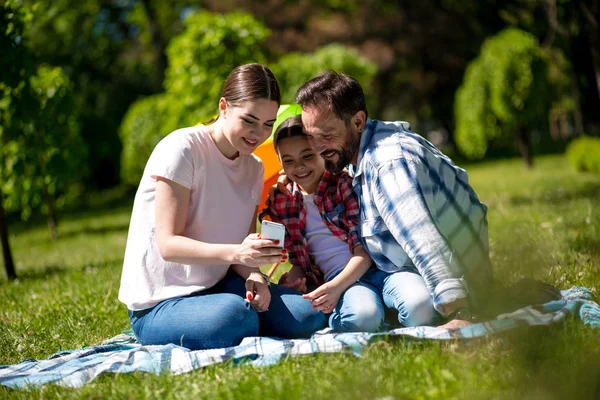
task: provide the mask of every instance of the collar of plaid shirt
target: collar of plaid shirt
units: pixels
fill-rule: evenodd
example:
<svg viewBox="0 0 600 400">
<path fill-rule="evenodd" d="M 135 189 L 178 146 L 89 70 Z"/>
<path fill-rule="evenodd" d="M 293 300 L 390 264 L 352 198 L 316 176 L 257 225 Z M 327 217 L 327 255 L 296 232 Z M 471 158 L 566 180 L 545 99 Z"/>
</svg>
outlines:
<svg viewBox="0 0 600 400">
<path fill-rule="evenodd" d="M 357 198 L 352 189 L 352 179 L 344 172 L 335 174 L 325 171 L 314 194 L 314 202 L 322 218 L 332 233 L 343 241 L 348 242 L 351 252 L 356 244 L 360 244 L 357 231 L 359 207 Z M 286 235 L 285 246 L 290 255 L 290 263 L 301 266 L 304 270 L 306 276 L 318 285 L 324 283 L 324 277 L 318 266 L 314 265 L 308 251 L 308 243 L 306 237 L 306 228 L 307 212 L 304 206 L 304 197 L 298 185 L 292 182 L 288 187 L 291 195 L 287 196 L 277 190 L 275 197 L 275 201 L 269 204 L 269 214 L 273 220 L 281 222 L 286 227 Z"/>
</svg>

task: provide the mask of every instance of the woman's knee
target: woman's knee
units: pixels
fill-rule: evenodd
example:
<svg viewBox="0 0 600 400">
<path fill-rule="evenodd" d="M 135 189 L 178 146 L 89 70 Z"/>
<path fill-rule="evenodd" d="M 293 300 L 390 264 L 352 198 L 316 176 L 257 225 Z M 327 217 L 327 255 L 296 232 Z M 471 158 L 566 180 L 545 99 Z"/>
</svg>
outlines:
<svg viewBox="0 0 600 400">
<path fill-rule="evenodd" d="M 243 301 L 240 296 L 223 293 L 197 301 L 187 300 L 182 304 L 177 304 L 147 313 L 141 320 L 135 321 L 134 332 L 142 344 L 175 344 L 195 350 L 202 349 L 228 347 L 237 345 L 246 337 L 258 335 L 259 323 L 257 313 Z"/>
</svg>

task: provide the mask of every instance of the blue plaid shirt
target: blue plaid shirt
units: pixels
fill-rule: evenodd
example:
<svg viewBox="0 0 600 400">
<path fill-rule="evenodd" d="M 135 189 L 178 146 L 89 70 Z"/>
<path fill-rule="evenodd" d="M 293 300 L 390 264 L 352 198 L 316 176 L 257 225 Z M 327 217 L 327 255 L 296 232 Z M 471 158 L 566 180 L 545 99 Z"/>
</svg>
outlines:
<svg viewBox="0 0 600 400">
<path fill-rule="evenodd" d="M 358 160 L 354 173 L 353 187 L 360 199 L 360 233 L 363 244 L 379 269 L 390 272 L 397 271 L 404 266 L 415 266 L 424 280 L 433 298 L 434 308 L 444 314 L 443 305 L 467 296 L 476 307 L 478 294 L 482 294 L 491 282 L 492 276 L 489 255 L 486 214 L 488 209 L 479 199 L 469 184 L 466 171 L 458 167 L 427 140 L 411 131 L 408 122 L 385 122 L 368 119 L 361 139 Z"/>
</svg>

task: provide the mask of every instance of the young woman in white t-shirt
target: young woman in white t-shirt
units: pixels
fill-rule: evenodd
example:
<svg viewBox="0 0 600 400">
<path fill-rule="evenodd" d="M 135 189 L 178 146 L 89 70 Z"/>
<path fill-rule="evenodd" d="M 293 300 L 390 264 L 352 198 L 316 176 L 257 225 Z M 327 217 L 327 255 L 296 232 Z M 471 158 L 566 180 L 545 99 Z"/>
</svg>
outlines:
<svg viewBox="0 0 600 400">
<path fill-rule="evenodd" d="M 265 276 L 259 272 L 258 266 L 287 260 L 287 254 L 256 234 L 256 217 L 263 184 L 263 164 L 251 153 L 270 136 L 280 102 L 280 93 L 277 81 L 269 69 L 259 64 L 247 64 L 235 68 L 224 82 L 217 120 L 213 124 L 180 129 L 166 136 L 155 148 L 146 166 L 134 202 L 125 255 L 119 298 L 128 308 L 133 331 L 142 344 L 176 344 L 192 349 L 220 348 L 236 345 L 245 337 L 263 335 L 291 338 L 308 336 L 325 325 L 325 317 L 297 292 L 279 285 L 269 286 Z M 251 292 L 252 301 L 245 300 Z"/>
</svg>

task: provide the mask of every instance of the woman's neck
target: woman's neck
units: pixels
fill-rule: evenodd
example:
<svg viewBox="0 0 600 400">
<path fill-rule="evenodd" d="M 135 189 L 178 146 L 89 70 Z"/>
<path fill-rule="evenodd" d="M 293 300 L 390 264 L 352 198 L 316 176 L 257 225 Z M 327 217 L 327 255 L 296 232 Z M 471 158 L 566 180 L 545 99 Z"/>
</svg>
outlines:
<svg viewBox="0 0 600 400">
<path fill-rule="evenodd" d="M 207 130 L 220 152 L 227 158 L 232 160 L 236 159 L 239 155 L 239 151 L 236 150 L 225 136 L 223 130 L 222 119 L 219 118 L 213 123 L 205 127 Z"/>
</svg>

